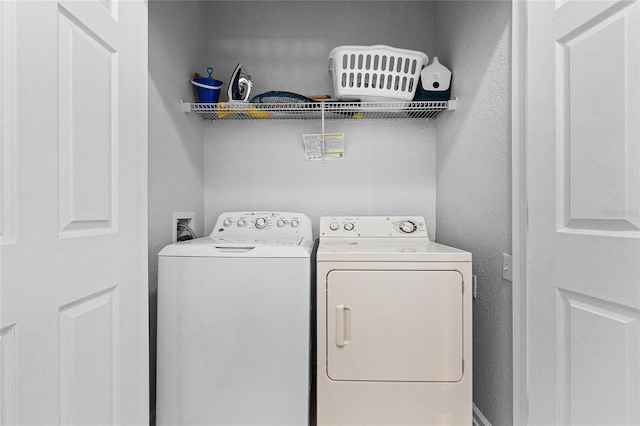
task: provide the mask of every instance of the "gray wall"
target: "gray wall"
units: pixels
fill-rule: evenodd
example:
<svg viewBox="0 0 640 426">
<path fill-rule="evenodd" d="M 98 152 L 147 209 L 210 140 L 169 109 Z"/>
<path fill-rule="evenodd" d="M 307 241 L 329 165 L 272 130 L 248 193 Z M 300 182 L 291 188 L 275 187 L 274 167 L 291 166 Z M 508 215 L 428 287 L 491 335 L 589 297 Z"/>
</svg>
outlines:
<svg viewBox="0 0 640 426">
<path fill-rule="evenodd" d="M 438 118 L 437 139 L 437 216 L 438 242 L 466 249 L 473 253 L 473 273 L 478 277 L 478 290 L 474 308 L 474 403 L 493 425 L 503 425 L 512 423 L 512 376 L 511 283 L 502 280 L 501 261 L 503 252 L 511 254 L 511 235 L 510 66 L 511 6 L 509 1 L 436 2 L 436 42 L 439 59 L 453 70 L 453 95 L 459 98 L 459 109 L 450 114 L 443 114 Z"/>
<path fill-rule="evenodd" d="M 326 132 L 344 132 L 346 144 L 345 160 L 322 162 L 305 161 L 302 139 L 303 133 L 321 133 L 320 121 L 281 121 L 258 122 L 212 122 L 205 126 L 205 231 L 210 231 L 218 215 L 224 211 L 256 209 L 302 211 L 312 218 L 316 235 L 318 220 L 321 215 L 344 214 L 358 215 L 399 214 L 423 215 L 427 217 L 428 229 L 435 236 L 435 121 L 327 121 Z M 255 86 L 252 93 L 256 94 L 271 90 L 284 90 L 304 94 L 333 94 L 332 82 L 327 72 L 327 57 L 334 47 L 349 44 L 382 44 L 423 51 L 430 56 L 434 50 L 433 2 L 361 2 L 363 1 L 244 2 L 210 2 L 209 17 L 215 17 L 215 24 L 208 25 L 209 57 L 219 78 L 227 82 L 236 64 L 241 62 L 252 75 Z M 238 30 L 239 26 L 250 30 Z"/>
<path fill-rule="evenodd" d="M 153 407 L 155 399 L 156 304 L 157 284 L 157 254 L 162 247 L 171 243 L 173 212 L 189 211 L 195 213 L 195 230 L 201 236 L 203 231 L 203 124 L 200 118 L 182 112 L 180 100 L 193 98 L 193 90 L 188 82 L 193 72 L 198 71 L 204 74 L 205 67 L 203 51 L 205 46 L 206 2 L 189 2 L 149 1 L 149 221 L 149 273 L 151 401 Z"/>
</svg>

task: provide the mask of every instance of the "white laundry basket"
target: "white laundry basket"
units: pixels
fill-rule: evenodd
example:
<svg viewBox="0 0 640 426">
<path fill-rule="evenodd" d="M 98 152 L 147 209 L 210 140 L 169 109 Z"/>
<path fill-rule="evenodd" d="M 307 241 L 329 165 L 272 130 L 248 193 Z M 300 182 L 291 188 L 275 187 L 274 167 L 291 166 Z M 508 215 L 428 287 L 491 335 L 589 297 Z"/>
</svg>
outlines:
<svg viewBox="0 0 640 426">
<path fill-rule="evenodd" d="M 340 100 L 371 101 L 412 101 L 416 90 L 421 70 L 428 62 L 428 57 L 424 52 L 395 48 L 383 45 L 373 46 L 339 46 L 332 50 L 329 56 L 329 73 L 333 79 L 335 97 Z"/>
</svg>

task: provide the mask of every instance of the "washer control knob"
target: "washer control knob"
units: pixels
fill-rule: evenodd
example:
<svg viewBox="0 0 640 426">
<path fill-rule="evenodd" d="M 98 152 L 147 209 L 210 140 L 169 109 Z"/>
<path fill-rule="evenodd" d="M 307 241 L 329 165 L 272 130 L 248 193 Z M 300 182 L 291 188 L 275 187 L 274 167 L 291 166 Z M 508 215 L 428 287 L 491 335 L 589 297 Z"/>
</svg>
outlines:
<svg viewBox="0 0 640 426">
<path fill-rule="evenodd" d="M 339 227 L 339 223 L 335 221 L 334 221 L 329 224 L 329 228 L 333 231 L 336 231 Z"/>
<path fill-rule="evenodd" d="M 228 227 L 231 226 L 232 222 L 231 219 L 224 219 L 223 224 L 224 227 Z"/>
<path fill-rule="evenodd" d="M 281 219 L 277 221 L 277 226 L 280 228 L 284 227 L 286 224 L 287 223 L 283 220 Z"/>
<path fill-rule="evenodd" d="M 417 226 L 413 221 L 407 220 L 401 223 L 399 227 L 400 230 L 405 233 L 412 233 L 416 231 L 417 230 Z"/>
<path fill-rule="evenodd" d="M 256 228 L 261 229 L 265 228 L 267 224 L 267 222 L 265 218 L 257 218 L 255 222 L 255 224 Z"/>
<path fill-rule="evenodd" d="M 352 231 L 354 228 L 355 227 L 353 223 L 349 222 L 348 222 L 344 224 L 344 230 L 348 231 Z"/>
<path fill-rule="evenodd" d="M 292 228 L 297 228 L 299 225 L 299 221 L 294 219 L 295 220 L 291 220 L 291 224 L 290 222 Z"/>
<path fill-rule="evenodd" d="M 246 226 L 246 221 L 243 219 L 239 219 L 237 222 L 237 226 L 239 227 L 243 227 Z"/>
</svg>

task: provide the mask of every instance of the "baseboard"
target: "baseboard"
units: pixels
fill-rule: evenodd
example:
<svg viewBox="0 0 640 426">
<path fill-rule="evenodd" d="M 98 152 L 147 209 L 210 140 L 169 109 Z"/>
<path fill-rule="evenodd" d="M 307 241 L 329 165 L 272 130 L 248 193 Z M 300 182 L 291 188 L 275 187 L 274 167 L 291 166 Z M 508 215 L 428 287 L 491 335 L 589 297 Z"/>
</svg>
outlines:
<svg viewBox="0 0 640 426">
<path fill-rule="evenodd" d="M 491 424 L 483 414 L 476 406 L 477 405 L 473 404 L 473 414 L 472 421 L 474 426 L 491 426 Z"/>
</svg>

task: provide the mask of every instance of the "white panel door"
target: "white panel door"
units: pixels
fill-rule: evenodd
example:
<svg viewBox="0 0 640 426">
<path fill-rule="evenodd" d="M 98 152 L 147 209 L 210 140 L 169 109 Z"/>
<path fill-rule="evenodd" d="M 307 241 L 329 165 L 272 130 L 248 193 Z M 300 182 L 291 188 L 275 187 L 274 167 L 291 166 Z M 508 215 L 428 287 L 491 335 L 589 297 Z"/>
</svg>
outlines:
<svg viewBox="0 0 640 426">
<path fill-rule="evenodd" d="M 566 1 L 532 1 L 528 3 L 527 175 L 529 208 L 527 276 L 527 309 L 529 424 L 547 424 L 640 424 L 640 20 L 639 1 Z"/>
<path fill-rule="evenodd" d="M 143 1 L 84 1 L 0 2 L 2 53 L 1 73 L 2 197 L 0 367 L 0 420 L 2 424 L 148 424 L 147 195 L 147 7 Z"/>
<path fill-rule="evenodd" d="M 365 271 L 333 270 L 327 275 L 327 334 L 327 375 L 333 380 L 430 382 L 457 382 L 463 378 L 463 290 L 462 275 L 456 271 Z"/>
</svg>

